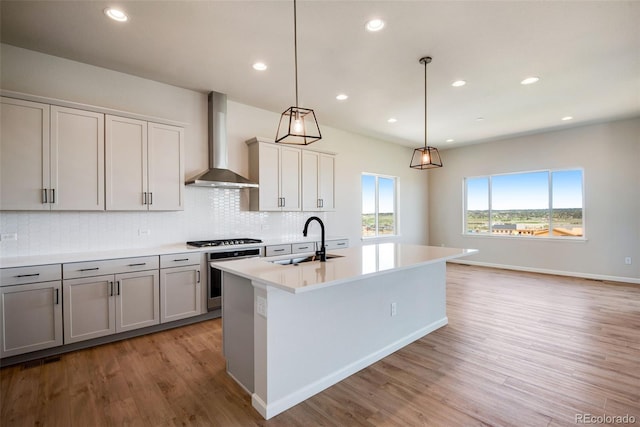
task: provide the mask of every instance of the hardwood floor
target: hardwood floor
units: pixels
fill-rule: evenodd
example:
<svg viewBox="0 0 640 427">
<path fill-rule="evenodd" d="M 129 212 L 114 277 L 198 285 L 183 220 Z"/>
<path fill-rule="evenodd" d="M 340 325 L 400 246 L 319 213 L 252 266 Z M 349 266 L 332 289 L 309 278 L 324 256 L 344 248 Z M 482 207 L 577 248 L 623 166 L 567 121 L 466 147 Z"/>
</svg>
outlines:
<svg viewBox="0 0 640 427">
<path fill-rule="evenodd" d="M 291 409 L 265 422 L 250 405 L 250 398 L 225 372 L 221 349 L 221 323 L 219 319 L 63 355 L 60 360 L 31 367 L 17 366 L 0 369 L 0 424 L 4 426 L 192 426 L 544 426 L 575 425 L 578 414 L 620 416 L 640 426 L 640 286 L 448 264 L 448 310 L 449 324 Z"/>
</svg>

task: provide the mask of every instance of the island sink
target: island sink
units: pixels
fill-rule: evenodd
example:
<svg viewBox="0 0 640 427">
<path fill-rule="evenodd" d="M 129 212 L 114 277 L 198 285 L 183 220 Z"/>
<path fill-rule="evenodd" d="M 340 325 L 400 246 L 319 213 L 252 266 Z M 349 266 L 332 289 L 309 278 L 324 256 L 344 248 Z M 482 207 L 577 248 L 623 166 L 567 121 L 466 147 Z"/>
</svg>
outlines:
<svg viewBox="0 0 640 427">
<path fill-rule="evenodd" d="M 316 261 L 321 261 L 317 255 L 310 255 L 312 256 L 297 257 L 277 260 L 269 261 L 272 263 L 283 265 L 297 265 L 301 263 Z M 342 255 L 327 254 L 326 259 L 338 258 L 343 257 Z"/>
</svg>

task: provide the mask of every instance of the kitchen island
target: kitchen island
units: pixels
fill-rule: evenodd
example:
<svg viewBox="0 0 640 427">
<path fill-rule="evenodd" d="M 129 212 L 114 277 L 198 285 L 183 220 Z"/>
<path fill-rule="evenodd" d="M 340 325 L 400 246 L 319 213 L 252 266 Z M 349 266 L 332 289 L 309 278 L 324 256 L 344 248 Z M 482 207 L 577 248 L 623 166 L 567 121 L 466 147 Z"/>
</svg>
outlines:
<svg viewBox="0 0 640 427">
<path fill-rule="evenodd" d="M 227 372 L 251 395 L 254 408 L 267 420 L 446 324 L 446 260 L 472 255 L 476 250 L 388 243 L 366 245 L 331 251 L 327 262 L 305 261 L 302 256 L 292 262 L 300 263 L 283 265 L 273 261 L 282 259 L 256 258 L 211 263 L 223 272 L 223 349 L 227 364 Z"/>
</svg>

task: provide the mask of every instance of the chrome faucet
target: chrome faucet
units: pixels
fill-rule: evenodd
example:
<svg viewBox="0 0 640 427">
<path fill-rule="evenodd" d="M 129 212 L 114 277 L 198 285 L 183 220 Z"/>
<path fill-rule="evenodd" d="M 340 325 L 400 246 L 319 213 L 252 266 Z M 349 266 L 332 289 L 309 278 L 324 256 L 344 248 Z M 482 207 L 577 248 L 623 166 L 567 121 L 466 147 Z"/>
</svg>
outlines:
<svg viewBox="0 0 640 427">
<path fill-rule="evenodd" d="M 306 237 L 307 235 L 309 223 L 314 220 L 315 220 L 320 224 L 321 228 L 321 245 L 320 250 L 316 250 L 316 256 L 319 256 L 321 262 L 326 262 L 325 238 L 325 228 L 323 223 L 321 219 L 317 216 L 313 216 L 308 218 L 304 226 L 303 232 L 303 236 Z"/>
</svg>

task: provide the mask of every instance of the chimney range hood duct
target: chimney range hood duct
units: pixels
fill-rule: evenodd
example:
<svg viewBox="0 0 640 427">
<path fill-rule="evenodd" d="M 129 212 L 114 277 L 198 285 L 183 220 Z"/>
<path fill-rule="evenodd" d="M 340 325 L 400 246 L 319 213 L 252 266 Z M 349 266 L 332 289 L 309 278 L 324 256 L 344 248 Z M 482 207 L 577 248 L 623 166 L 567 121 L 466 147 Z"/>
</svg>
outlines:
<svg viewBox="0 0 640 427">
<path fill-rule="evenodd" d="M 228 169 L 228 157 L 226 127 L 227 99 L 225 94 L 211 91 L 208 95 L 208 134 L 209 156 L 209 169 L 202 173 L 186 181 L 186 185 L 199 186 L 203 187 L 231 189 L 256 188 L 258 185 Z"/>
</svg>

